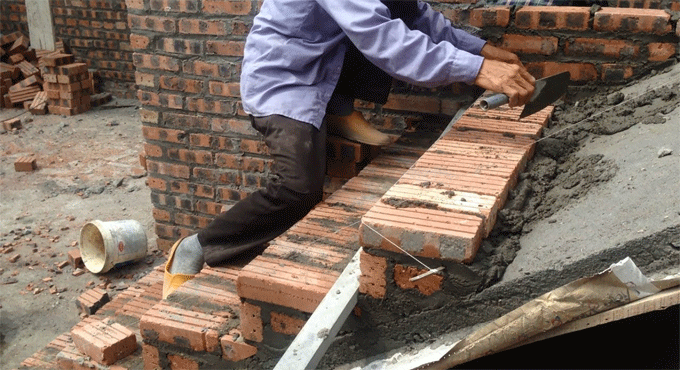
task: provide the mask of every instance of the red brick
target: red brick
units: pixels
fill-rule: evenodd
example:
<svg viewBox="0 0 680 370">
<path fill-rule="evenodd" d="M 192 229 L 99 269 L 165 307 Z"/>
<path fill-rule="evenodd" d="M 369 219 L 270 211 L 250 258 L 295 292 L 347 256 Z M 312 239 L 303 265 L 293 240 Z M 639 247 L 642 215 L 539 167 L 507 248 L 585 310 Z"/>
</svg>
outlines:
<svg viewBox="0 0 680 370">
<path fill-rule="evenodd" d="M 240 41 L 231 41 L 211 40 L 207 40 L 206 43 L 206 54 L 212 54 L 226 56 L 243 56 L 243 52 L 245 43 Z"/>
<path fill-rule="evenodd" d="M 137 345 L 135 334 L 128 329 L 108 318 L 72 330 L 71 334 L 75 345 L 78 349 L 98 363 L 106 365 L 110 365 L 136 351 Z"/>
<path fill-rule="evenodd" d="M 158 209 L 159 208 L 155 208 L 152 210 L 152 214 L 155 221 L 168 222 L 172 221 L 172 217 L 170 213 L 166 210 Z"/>
<path fill-rule="evenodd" d="M 360 293 L 369 295 L 374 298 L 384 298 L 386 293 L 386 278 L 387 260 L 383 257 L 374 256 L 364 251 L 362 251 L 360 255 L 360 266 L 361 274 L 359 278 L 360 287 L 359 288 Z"/>
<path fill-rule="evenodd" d="M 223 20 L 212 20 L 190 19 L 181 19 L 179 23 L 179 32 L 185 34 L 211 35 L 220 36 L 226 36 L 228 33 L 226 27 L 227 23 Z"/>
<path fill-rule="evenodd" d="M 259 134 L 252 126 L 251 122 L 248 120 L 229 118 L 215 117 L 210 120 L 210 130 L 216 132 L 220 132 L 237 134 L 244 135 L 257 135 Z"/>
<path fill-rule="evenodd" d="M 156 75 L 148 73 L 136 72 L 135 73 L 135 81 L 137 85 L 147 87 L 153 87 L 157 86 L 155 81 Z"/>
<path fill-rule="evenodd" d="M 429 96 L 410 96 L 394 94 L 390 94 L 387 101 L 383 106 L 383 109 L 402 111 L 406 111 L 426 113 L 433 113 L 435 114 L 440 113 L 441 105 L 441 101 L 437 98 Z"/>
<path fill-rule="evenodd" d="M 100 288 L 93 288 L 81 294 L 76 301 L 76 305 L 79 311 L 87 315 L 92 315 L 96 313 L 100 308 L 110 301 L 108 293 L 104 290 Z"/>
<path fill-rule="evenodd" d="M 149 37 L 137 34 L 131 34 L 130 37 L 130 45 L 133 50 L 142 50 L 148 48 L 150 43 L 150 39 Z"/>
<path fill-rule="evenodd" d="M 167 357 L 170 363 L 170 370 L 199 370 L 199 364 L 197 360 L 182 355 L 176 354 L 169 354 Z"/>
<path fill-rule="evenodd" d="M 570 63 L 548 62 L 536 62 L 532 63 L 527 63 L 526 67 L 529 72 L 537 78 L 545 77 L 560 73 L 565 71 L 569 71 L 571 76 L 571 81 L 580 81 L 578 82 L 596 80 L 598 77 L 598 72 L 594 65 L 589 63 Z"/>
<path fill-rule="evenodd" d="M 22 127 L 21 119 L 19 118 L 12 118 L 14 119 L 9 119 L 2 122 L 3 124 L 3 128 L 7 131 L 11 131 L 21 129 Z"/>
<path fill-rule="evenodd" d="M 648 61 L 663 61 L 667 60 L 676 54 L 676 44 L 670 43 L 649 43 L 648 46 L 649 56 Z"/>
<path fill-rule="evenodd" d="M 497 7 L 488 7 L 471 9 L 469 20 L 470 25 L 481 28 L 486 27 L 507 27 L 510 19 L 510 7 L 504 6 Z"/>
<path fill-rule="evenodd" d="M 225 326 L 228 318 L 179 307 L 174 303 L 166 301 L 162 301 L 145 313 L 140 320 L 139 328 L 144 338 L 149 338 L 196 351 L 213 353 L 219 350 L 219 330 Z"/>
<path fill-rule="evenodd" d="M 251 13 L 252 9 L 252 3 L 249 1 L 240 1 L 236 0 L 232 1 L 214 0 L 203 0 L 203 5 L 202 9 L 205 14 L 232 15 L 247 15 Z"/>
<path fill-rule="evenodd" d="M 590 8 L 585 7 L 553 6 L 542 6 L 538 7 L 530 6 L 524 6 L 515 13 L 515 25 L 519 28 L 523 29 L 544 30 L 556 30 L 560 29 L 575 30 L 584 30 L 588 29 L 588 23 L 590 16 Z"/>
<path fill-rule="evenodd" d="M 276 332 L 288 335 L 297 335 L 305 324 L 306 321 L 301 319 L 292 317 L 288 315 L 276 312 L 271 312 L 270 317 L 270 325 L 273 331 Z"/>
<path fill-rule="evenodd" d="M 221 96 L 234 97 L 240 97 L 240 83 L 228 83 L 216 81 L 209 81 L 209 90 L 210 94 Z"/>
<path fill-rule="evenodd" d="M 172 177 L 180 178 L 189 179 L 191 172 L 189 166 L 153 161 L 147 161 L 148 169 L 150 173 L 157 173 L 163 175 L 174 176 Z"/>
<path fill-rule="evenodd" d="M 480 243 L 484 229 L 484 220 L 476 216 L 442 210 L 425 208 L 417 206 L 401 208 L 396 208 L 379 202 L 364 215 L 360 229 L 360 245 L 379 248 L 403 254 L 402 249 L 419 256 L 444 259 L 464 263 L 471 262 L 475 255 Z"/>
<path fill-rule="evenodd" d="M 131 30 L 157 31 L 166 34 L 172 34 L 176 32 L 176 21 L 174 18 L 143 15 L 128 14 L 128 22 Z"/>
<path fill-rule="evenodd" d="M 240 361 L 253 356 L 257 353 L 257 348 L 244 342 L 241 333 L 236 329 L 232 329 L 229 334 L 222 336 L 220 340 L 224 359 L 229 361 L 236 362 Z"/>
<path fill-rule="evenodd" d="M 621 82 L 632 77 L 634 73 L 633 68 L 627 65 L 613 64 L 604 64 L 601 66 L 602 70 L 602 80 L 612 82 Z"/>
<path fill-rule="evenodd" d="M 14 167 L 16 172 L 29 172 L 34 171 L 37 167 L 36 158 L 32 156 L 25 156 L 17 159 L 14 163 Z"/>
<path fill-rule="evenodd" d="M 614 58 L 636 58 L 639 54 L 639 47 L 635 44 L 631 42 L 623 40 L 600 39 L 582 38 L 576 38 L 572 41 L 567 41 L 565 48 L 565 53 L 568 55 L 587 56 L 592 56 L 596 54 Z"/>
<path fill-rule="evenodd" d="M 150 1 L 150 10 L 169 12 L 196 13 L 198 12 L 198 0 L 159 0 L 155 1 Z"/>
<path fill-rule="evenodd" d="M 263 325 L 261 315 L 261 308 L 257 306 L 244 301 L 241 306 L 240 311 L 240 328 L 244 338 L 251 341 L 258 342 L 262 342 L 263 338 Z"/>
<path fill-rule="evenodd" d="M 138 90 L 137 96 L 141 103 L 145 105 L 149 105 L 159 107 L 165 107 L 175 109 L 183 109 L 184 103 L 184 97 L 181 95 L 162 93 L 159 94 L 154 92 L 148 91 Z"/>
<path fill-rule="evenodd" d="M 394 280 L 398 287 L 402 289 L 416 289 L 422 294 L 427 296 L 431 295 L 437 291 L 441 290 L 441 285 L 443 281 L 443 277 L 437 274 L 433 274 L 412 282 L 410 279 L 429 271 L 425 269 L 421 269 L 411 266 L 405 266 L 397 263 L 394 268 Z"/>
<path fill-rule="evenodd" d="M 169 129 L 156 127 L 144 126 L 142 128 L 142 134 L 146 140 L 159 141 L 182 144 L 186 142 L 186 132 L 183 130 Z"/>
<path fill-rule="evenodd" d="M 252 299 L 291 308 L 310 313 L 316 308 L 330 288 L 339 274 L 339 272 L 307 266 L 297 263 L 258 256 L 246 266 L 242 270 L 237 281 L 237 290 L 240 297 L 248 299 Z"/>
<path fill-rule="evenodd" d="M 84 268 L 84 266 L 80 251 L 79 249 L 72 249 L 68 251 L 68 260 L 71 265 L 74 269 L 80 268 Z"/>
<path fill-rule="evenodd" d="M 235 110 L 234 103 L 230 101 L 226 101 L 221 99 L 200 98 L 186 97 L 186 110 L 195 112 L 212 113 L 226 115 L 233 115 Z"/>
<path fill-rule="evenodd" d="M 165 52 L 170 53 L 182 54 L 189 55 L 202 55 L 204 51 L 204 45 L 202 40 L 179 39 L 175 38 L 164 38 L 158 42 L 158 49 Z"/>
<path fill-rule="evenodd" d="M 179 59 L 171 57 L 153 54 L 133 53 L 133 63 L 135 67 L 143 69 L 156 69 L 175 72 L 179 72 L 180 68 L 180 64 Z"/>
<path fill-rule="evenodd" d="M 615 8 L 605 7 L 595 13 L 593 28 L 597 31 L 626 32 L 639 33 L 652 33 L 660 35 L 666 34 L 672 32 L 672 27 L 670 23 L 670 15 L 663 10 L 653 9 L 639 9 Z"/>
<path fill-rule="evenodd" d="M 157 348 L 148 344 L 142 344 L 142 357 L 144 366 L 142 370 L 156 370 L 161 368 L 160 363 L 160 359 L 159 352 Z"/>
<path fill-rule="evenodd" d="M 555 37 L 531 36 L 512 34 L 504 34 L 501 46 L 502 48 L 512 52 L 520 53 L 533 54 L 552 55 L 557 51 L 558 43 L 558 39 Z"/>
<path fill-rule="evenodd" d="M 195 79 L 189 79 L 172 76 L 159 76 L 159 88 L 164 89 L 182 91 L 186 93 L 200 93 L 203 88 L 203 81 Z"/>
</svg>

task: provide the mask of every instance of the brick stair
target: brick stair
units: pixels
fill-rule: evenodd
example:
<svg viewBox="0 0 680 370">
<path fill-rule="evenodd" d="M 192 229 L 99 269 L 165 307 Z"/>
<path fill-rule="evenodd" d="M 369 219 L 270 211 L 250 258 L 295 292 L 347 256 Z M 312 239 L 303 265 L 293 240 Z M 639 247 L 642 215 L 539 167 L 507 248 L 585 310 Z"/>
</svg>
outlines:
<svg viewBox="0 0 680 370">
<path fill-rule="evenodd" d="M 473 260 L 483 238 L 487 236 L 493 227 L 498 210 L 502 208 L 510 189 L 515 185 L 519 174 L 533 154 L 534 143 L 549 120 L 553 107 L 549 107 L 524 119 L 519 119 L 521 108 L 511 109 L 506 106 L 490 111 L 484 111 L 477 108 L 469 108 L 449 132 L 445 134 L 399 179 L 363 217 L 360 231 L 361 245 L 403 253 L 396 245 L 414 255 L 468 263 Z"/>
</svg>

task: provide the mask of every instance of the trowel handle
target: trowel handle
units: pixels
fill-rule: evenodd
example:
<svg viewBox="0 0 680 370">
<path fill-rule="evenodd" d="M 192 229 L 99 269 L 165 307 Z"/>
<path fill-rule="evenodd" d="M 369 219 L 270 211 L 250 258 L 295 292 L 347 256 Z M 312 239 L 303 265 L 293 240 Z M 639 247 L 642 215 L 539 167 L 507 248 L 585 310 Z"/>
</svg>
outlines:
<svg viewBox="0 0 680 370">
<path fill-rule="evenodd" d="M 508 96 L 504 94 L 495 94 L 485 98 L 480 101 L 480 105 L 481 109 L 485 111 L 489 109 L 493 109 L 498 107 L 509 102 Z"/>
</svg>

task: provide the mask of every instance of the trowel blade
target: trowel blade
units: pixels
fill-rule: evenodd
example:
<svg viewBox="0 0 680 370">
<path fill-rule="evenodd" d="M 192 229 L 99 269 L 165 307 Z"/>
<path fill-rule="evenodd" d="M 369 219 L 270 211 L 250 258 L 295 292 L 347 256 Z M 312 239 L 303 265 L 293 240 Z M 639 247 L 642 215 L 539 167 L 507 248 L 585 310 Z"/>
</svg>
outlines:
<svg viewBox="0 0 680 370">
<path fill-rule="evenodd" d="M 520 115 L 520 119 L 540 111 L 556 101 L 566 93 L 570 79 L 570 73 L 567 71 L 537 80 L 535 84 L 535 90 L 529 102 L 525 104 L 525 107 Z"/>
</svg>

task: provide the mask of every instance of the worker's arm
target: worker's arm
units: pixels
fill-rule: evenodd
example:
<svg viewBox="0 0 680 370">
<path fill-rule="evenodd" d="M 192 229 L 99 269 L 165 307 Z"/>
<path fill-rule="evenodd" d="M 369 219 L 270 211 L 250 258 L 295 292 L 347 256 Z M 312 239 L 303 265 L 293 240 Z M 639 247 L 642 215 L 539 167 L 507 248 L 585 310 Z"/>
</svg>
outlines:
<svg viewBox="0 0 680 370">
<path fill-rule="evenodd" d="M 435 43 L 430 36 L 418 30 L 410 30 L 404 22 L 398 19 L 393 20 L 387 7 L 379 0 L 316 0 L 321 7 L 335 20 L 344 33 L 364 56 L 378 67 L 397 79 L 422 86 L 431 87 L 446 85 L 455 82 L 473 83 L 482 65 L 483 57 L 459 48 L 448 42 Z M 479 50 L 484 46 L 480 43 Z"/>
</svg>

